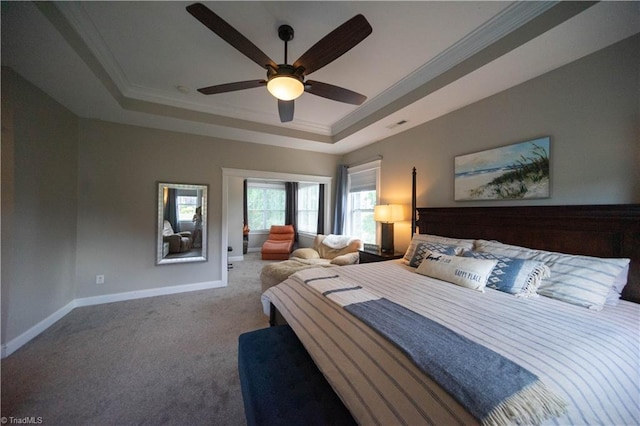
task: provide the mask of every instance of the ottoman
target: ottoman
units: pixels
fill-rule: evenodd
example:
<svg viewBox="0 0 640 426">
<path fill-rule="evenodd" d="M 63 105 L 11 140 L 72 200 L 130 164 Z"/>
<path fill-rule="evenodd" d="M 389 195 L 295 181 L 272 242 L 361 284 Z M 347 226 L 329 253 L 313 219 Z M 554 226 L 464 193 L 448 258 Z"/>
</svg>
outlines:
<svg viewBox="0 0 640 426">
<path fill-rule="evenodd" d="M 281 262 L 271 263 L 266 265 L 262 268 L 260 276 L 262 292 L 275 285 L 276 285 L 285 280 L 291 275 L 300 270 L 311 268 L 337 266 L 331 264 L 330 261 L 321 259 L 304 259 L 293 258 Z"/>
<path fill-rule="evenodd" d="M 260 425 L 319 425 L 356 425 L 354 419 L 317 367 L 291 328 L 286 324 L 245 333 L 239 336 L 238 366 L 246 419 L 249 426 Z"/>
</svg>

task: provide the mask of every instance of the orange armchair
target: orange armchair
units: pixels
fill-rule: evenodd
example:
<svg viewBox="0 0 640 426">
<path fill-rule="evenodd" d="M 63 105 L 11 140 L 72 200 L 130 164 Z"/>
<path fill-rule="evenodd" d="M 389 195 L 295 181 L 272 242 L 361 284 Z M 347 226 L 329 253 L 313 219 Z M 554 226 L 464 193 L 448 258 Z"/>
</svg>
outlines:
<svg viewBox="0 0 640 426">
<path fill-rule="evenodd" d="M 286 260 L 288 259 L 294 244 L 294 236 L 295 232 L 292 225 L 285 225 L 281 226 L 277 225 L 271 225 L 269 236 L 261 248 L 262 260 Z"/>
</svg>

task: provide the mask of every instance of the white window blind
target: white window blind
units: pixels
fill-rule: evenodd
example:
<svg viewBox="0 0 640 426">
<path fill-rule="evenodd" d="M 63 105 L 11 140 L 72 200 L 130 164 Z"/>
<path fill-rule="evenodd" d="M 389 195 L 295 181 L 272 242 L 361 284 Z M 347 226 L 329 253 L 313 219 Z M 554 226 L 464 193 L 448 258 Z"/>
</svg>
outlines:
<svg viewBox="0 0 640 426">
<path fill-rule="evenodd" d="M 349 172 L 349 179 L 350 181 L 349 192 L 376 191 L 376 187 L 378 167 L 372 169 L 366 170 L 353 172 Z"/>
</svg>

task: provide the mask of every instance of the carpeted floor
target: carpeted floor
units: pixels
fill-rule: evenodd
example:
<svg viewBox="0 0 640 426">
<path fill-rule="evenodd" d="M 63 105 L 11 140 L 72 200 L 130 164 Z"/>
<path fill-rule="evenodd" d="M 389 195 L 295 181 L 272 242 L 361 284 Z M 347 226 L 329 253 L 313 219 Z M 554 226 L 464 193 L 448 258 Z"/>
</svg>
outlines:
<svg viewBox="0 0 640 426">
<path fill-rule="evenodd" d="M 263 264 L 258 253 L 249 253 L 229 271 L 229 285 L 225 288 L 178 294 L 87 307 L 77 308 L 29 343 L 2 361 L 1 416 L 16 419 L 30 417 L 42 418 L 43 425 L 245 425 L 245 419 L 237 369 L 237 340 L 240 333 L 268 326 L 268 318 L 261 312 L 259 272 Z"/>
</svg>

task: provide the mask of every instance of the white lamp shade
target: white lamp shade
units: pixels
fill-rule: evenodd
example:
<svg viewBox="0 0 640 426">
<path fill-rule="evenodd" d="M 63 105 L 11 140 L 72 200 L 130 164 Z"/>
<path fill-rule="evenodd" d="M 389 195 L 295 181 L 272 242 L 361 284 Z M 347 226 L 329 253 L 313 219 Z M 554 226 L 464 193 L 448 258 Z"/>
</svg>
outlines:
<svg viewBox="0 0 640 426">
<path fill-rule="evenodd" d="M 285 101 L 293 100 L 299 97 L 304 91 L 304 86 L 302 82 L 295 78 L 287 76 L 275 76 L 268 81 L 267 88 L 270 93 L 278 99 Z"/>
<path fill-rule="evenodd" d="M 391 223 L 402 221 L 404 220 L 404 213 L 402 205 L 376 205 L 374 208 L 374 220 L 378 222 L 382 222 Z"/>
</svg>

